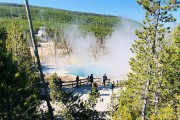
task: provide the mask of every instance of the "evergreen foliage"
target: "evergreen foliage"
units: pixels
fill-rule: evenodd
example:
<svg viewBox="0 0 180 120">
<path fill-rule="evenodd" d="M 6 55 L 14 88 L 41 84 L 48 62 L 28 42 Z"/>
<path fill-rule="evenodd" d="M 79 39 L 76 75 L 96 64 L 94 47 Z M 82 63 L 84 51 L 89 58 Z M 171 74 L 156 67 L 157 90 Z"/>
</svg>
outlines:
<svg viewBox="0 0 180 120">
<path fill-rule="evenodd" d="M 54 103 L 56 101 L 57 102 L 63 99 L 62 96 L 63 98 L 62 93 L 63 95 L 62 91 L 60 83 L 61 85 L 60 81 L 61 82 L 56 73 L 55 73 L 51 76 L 50 81 L 50 97 Z"/>
<path fill-rule="evenodd" d="M 38 27 L 45 25 L 47 28 L 48 32 L 53 31 L 53 33 L 57 31 L 61 31 L 66 27 L 73 24 L 77 24 L 80 28 L 87 32 L 91 32 L 92 33 L 100 40 L 104 39 L 107 36 L 111 35 L 114 29 L 112 28 L 114 27 L 120 23 L 121 19 L 115 16 L 105 15 L 94 14 L 90 13 L 76 12 L 64 10 L 49 8 L 43 7 L 31 6 L 31 15 L 34 25 L 35 33 L 40 28 Z M 26 16 L 25 8 L 23 5 L 17 4 L 4 3 L 0 3 L 0 15 L 1 19 L 0 22 L 4 22 L 8 28 L 9 24 L 9 20 L 13 20 L 18 21 L 20 22 L 24 30 L 28 31 L 27 17 Z"/>
<path fill-rule="evenodd" d="M 18 29 L 18 28 L 14 23 L 11 30 L 7 32 L 1 25 L 0 32 L 0 97 L 1 95 L 0 104 L 0 119 L 6 119 L 11 120 L 9 119 L 18 120 L 24 120 L 41 119 L 41 113 L 39 112 L 37 107 L 41 104 L 39 100 L 36 92 L 35 81 L 35 71 L 33 71 L 32 66 L 33 68 L 30 52 L 27 46 L 25 39 L 24 40 L 22 34 Z"/>
<path fill-rule="evenodd" d="M 91 93 L 90 91 L 89 96 L 88 103 L 89 103 L 91 108 L 94 109 L 95 106 L 97 102 L 97 98 L 99 94 L 98 91 L 97 92 L 95 88 L 92 84 Z"/>
<path fill-rule="evenodd" d="M 176 62 L 179 60 L 178 39 L 177 35 L 178 27 L 173 36 L 167 37 L 171 31 L 170 27 L 165 27 L 164 24 L 168 22 L 174 22 L 175 18 L 168 12 L 177 9 L 178 5 L 170 3 L 172 1 L 162 0 L 136 0 L 146 10 L 146 14 L 145 19 L 143 22 L 144 26 L 142 31 L 136 31 L 136 34 L 140 40 L 136 40 L 132 47 L 131 51 L 137 55 L 133 58 L 129 62 L 131 66 L 132 72 L 128 74 L 128 81 L 126 87 L 127 90 L 123 91 L 119 99 L 119 105 L 118 109 L 114 114 L 114 119 L 123 120 L 127 119 L 130 120 L 143 119 L 141 120 L 152 119 L 157 120 L 166 119 L 177 120 L 179 116 L 179 100 L 176 98 L 179 98 L 179 84 L 180 86 L 179 77 L 179 62 Z M 172 40 L 173 38 L 177 40 Z"/>
</svg>

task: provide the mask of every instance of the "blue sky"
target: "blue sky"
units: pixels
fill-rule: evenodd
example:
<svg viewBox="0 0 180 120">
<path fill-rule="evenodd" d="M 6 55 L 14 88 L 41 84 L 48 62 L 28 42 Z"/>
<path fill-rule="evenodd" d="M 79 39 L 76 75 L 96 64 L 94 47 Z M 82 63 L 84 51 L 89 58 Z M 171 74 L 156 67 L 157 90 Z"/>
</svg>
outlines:
<svg viewBox="0 0 180 120">
<path fill-rule="evenodd" d="M 55 8 L 69 10 L 76 11 L 87 12 L 103 14 L 114 15 L 124 17 L 126 18 L 130 18 L 139 22 L 143 22 L 142 21 L 144 18 L 144 14 L 145 16 L 144 10 L 142 10 L 141 6 L 136 3 L 136 0 L 29 0 L 29 4 L 38 6 L 42 6 Z M 0 0 L 0 2 L 21 3 L 24 4 L 24 0 Z M 172 14 L 177 18 L 178 24 L 180 21 L 180 10 L 177 11 Z"/>
</svg>

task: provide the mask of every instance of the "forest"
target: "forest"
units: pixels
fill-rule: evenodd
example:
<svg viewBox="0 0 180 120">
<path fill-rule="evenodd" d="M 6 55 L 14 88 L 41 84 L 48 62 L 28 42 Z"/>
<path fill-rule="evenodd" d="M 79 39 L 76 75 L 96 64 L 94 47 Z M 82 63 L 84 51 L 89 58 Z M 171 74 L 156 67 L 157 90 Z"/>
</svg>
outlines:
<svg viewBox="0 0 180 120">
<path fill-rule="evenodd" d="M 88 34 L 93 34 L 97 40 L 96 41 L 99 47 L 103 46 L 104 42 L 105 44 L 105 39 L 111 35 L 117 28 L 121 23 L 122 20 L 133 22 L 140 25 L 142 24 L 132 20 L 119 17 L 116 16 L 104 15 L 89 13 L 77 12 L 64 10 L 49 8 L 43 7 L 31 6 L 31 16 L 33 23 L 35 34 L 38 34 L 38 32 L 42 26 L 45 27 L 46 33 L 45 38 L 46 36 L 46 39 L 50 38 L 53 43 L 57 44 L 56 48 L 65 49 L 61 51 L 66 51 L 66 48 L 68 52 L 63 53 L 63 55 L 70 55 L 71 53 L 71 46 L 68 45 L 67 39 L 68 39 L 66 34 L 65 33 L 67 28 L 72 26 L 74 25 L 78 26 L 78 28 L 82 33 L 84 37 Z M 24 5 L 12 3 L 0 3 L 0 23 L 4 24 L 7 29 L 10 29 L 13 21 L 15 21 L 23 32 L 24 36 L 26 36 L 29 40 L 30 42 L 30 36 L 27 18 L 26 10 Z M 97 52 L 92 53 L 95 59 L 97 58 Z M 36 37 L 38 44 L 41 40 L 37 37 Z M 98 51 L 96 50 L 91 50 L 94 51 Z M 92 48 L 95 49 L 97 48 Z"/>
<path fill-rule="evenodd" d="M 131 72 L 128 73 L 128 80 L 121 85 L 127 88 L 119 93 L 118 101 L 118 105 L 114 106 L 109 115 L 111 116 L 113 120 L 180 120 L 180 61 L 180 23 L 172 28 L 166 24 L 168 23 L 177 21 L 170 12 L 175 11 L 180 7 L 180 1 L 176 0 L 137 0 L 137 4 L 139 4 L 145 12 L 145 17 L 142 23 L 142 30 L 136 30 L 135 33 L 138 39 L 133 42 L 131 50 L 136 55 L 129 60 L 131 68 Z M 56 73 L 51 76 L 49 84 L 50 88 L 51 103 L 57 103 L 58 106 L 62 107 L 63 111 L 58 112 L 58 115 L 51 116 L 49 113 L 54 111 L 51 108 L 44 112 L 40 107 L 43 102 L 38 92 L 40 88 L 35 84 L 40 81 L 40 75 L 37 68 L 37 64 L 31 54 L 29 44 L 28 36 L 25 32 L 29 33 L 29 28 L 24 5 L 4 3 L 0 3 L 0 98 L 0 119 L 5 120 L 54 120 L 58 119 L 69 120 L 101 120 L 100 114 L 94 109 L 97 98 L 97 93 L 93 86 L 87 102 L 85 103 L 79 100 L 79 96 L 74 96 L 72 91 L 65 92 L 60 86 L 59 79 Z M 111 35 L 115 26 L 121 22 L 121 18 L 114 16 L 102 15 L 61 10 L 34 6 L 30 6 L 33 23 L 35 31 L 36 33 L 40 26 L 46 25 L 49 34 L 63 30 L 67 25 L 77 23 L 79 27 L 87 32 L 91 32 L 96 36 L 98 40 L 102 40 L 107 36 Z"/>
<path fill-rule="evenodd" d="M 86 32 L 90 32 L 94 34 L 98 39 L 102 39 L 109 35 L 111 35 L 113 31 L 113 27 L 120 23 L 121 19 L 120 17 L 107 15 L 102 15 L 90 13 L 76 12 L 64 10 L 42 7 L 31 6 L 31 15 L 34 25 L 35 32 L 37 33 L 39 27 L 44 25 L 48 28 L 48 32 L 52 32 L 61 31 L 66 27 L 72 24 L 76 24 L 82 29 Z M 6 27 L 10 27 L 11 21 L 14 20 L 18 22 L 22 27 L 23 30 L 28 31 L 27 17 L 24 5 L 8 3 L 0 3 L 0 22 L 7 25 L 6 26 Z"/>
</svg>

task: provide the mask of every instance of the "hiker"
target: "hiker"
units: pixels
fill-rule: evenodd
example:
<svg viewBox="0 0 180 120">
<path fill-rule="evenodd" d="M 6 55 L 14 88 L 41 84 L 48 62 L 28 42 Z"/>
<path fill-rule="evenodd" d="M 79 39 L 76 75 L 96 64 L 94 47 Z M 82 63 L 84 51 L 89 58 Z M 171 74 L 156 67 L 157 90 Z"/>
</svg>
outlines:
<svg viewBox="0 0 180 120">
<path fill-rule="evenodd" d="M 59 86 L 62 87 L 62 81 L 60 77 L 59 78 Z"/>
<path fill-rule="evenodd" d="M 94 78 L 92 73 L 90 76 L 91 87 L 92 85 L 93 81 L 94 83 Z"/>
<path fill-rule="evenodd" d="M 109 84 L 109 89 L 113 90 L 112 91 L 113 94 L 114 85 L 111 81 Z"/>
<path fill-rule="evenodd" d="M 98 92 L 98 88 L 97 90 L 98 86 L 96 82 L 93 82 L 93 86 L 94 86 L 96 92 Z"/>
<path fill-rule="evenodd" d="M 106 74 L 104 74 L 103 79 L 103 84 L 105 87 L 105 81 L 106 83 L 107 78 Z"/>
<path fill-rule="evenodd" d="M 88 75 L 87 80 L 87 85 L 89 85 L 90 77 Z"/>
<path fill-rule="evenodd" d="M 76 87 L 80 86 L 79 85 L 79 76 L 77 76 L 76 79 Z"/>
</svg>

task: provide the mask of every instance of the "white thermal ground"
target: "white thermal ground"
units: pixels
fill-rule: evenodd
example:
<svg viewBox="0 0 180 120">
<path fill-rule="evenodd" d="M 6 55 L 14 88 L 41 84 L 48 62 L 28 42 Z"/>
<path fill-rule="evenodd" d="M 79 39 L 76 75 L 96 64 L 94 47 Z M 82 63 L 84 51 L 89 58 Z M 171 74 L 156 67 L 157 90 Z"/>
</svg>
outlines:
<svg viewBox="0 0 180 120">
<path fill-rule="evenodd" d="M 98 90 L 100 94 L 100 97 L 98 97 L 96 107 L 95 105 L 95 109 L 99 112 L 104 112 L 109 111 L 108 106 L 110 105 L 112 92 L 108 87 L 109 86 L 100 86 L 99 85 Z M 80 99 L 85 102 L 86 99 L 87 101 L 88 97 L 88 96 L 91 91 L 91 87 L 86 85 L 83 86 L 78 88 L 77 87 L 73 88 L 74 94 L 78 94 L 80 95 Z M 61 109 L 59 105 L 57 104 L 59 103 L 52 104 L 51 102 L 53 109 L 54 107 L 55 111 L 59 111 L 57 110 Z M 115 86 L 113 93 L 116 94 L 120 92 L 120 88 L 116 87 Z M 42 102 L 44 103 L 41 106 L 41 107 L 43 110 L 47 110 L 47 107 L 46 102 Z M 103 101 L 99 101 L 102 99 L 103 99 Z"/>
<path fill-rule="evenodd" d="M 107 87 L 109 86 L 100 86 L 99 85 L 98 90 L 100 94 L 100 97 L 98 97 L 96 107 L 95 105 L 95 109 L 99 112 L 109 111 L 108 106 L 109 106 L 111 101 L 110 101 L 112 93 L 112 91 Z M 76 91 L 73 93 L 77 93 L 81 95 L 80 99 L 84 101 L 88 99 L 88 96 L 91 91 L 91 88 L 88 86 L 82 86 L 84 87 L 76 88 Z M 117 93 L 120 89 L 121 88 L 116 88 L 118 87 L 114 88 L 113 93 Z M 102 99 L 103 99 L 103 101 L 99 101 Z M 86 90 L 83 90 L 84 89 Z"/>
</svg>

